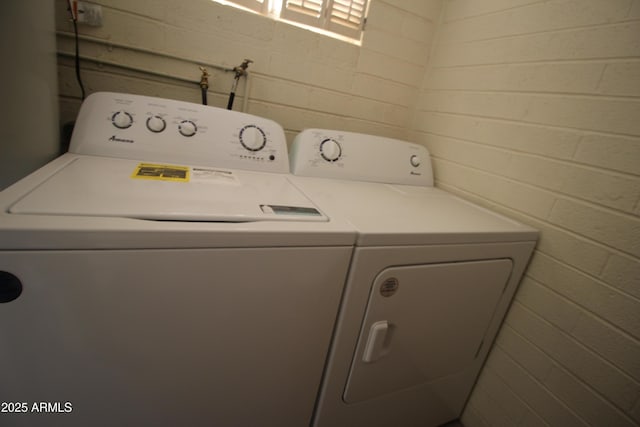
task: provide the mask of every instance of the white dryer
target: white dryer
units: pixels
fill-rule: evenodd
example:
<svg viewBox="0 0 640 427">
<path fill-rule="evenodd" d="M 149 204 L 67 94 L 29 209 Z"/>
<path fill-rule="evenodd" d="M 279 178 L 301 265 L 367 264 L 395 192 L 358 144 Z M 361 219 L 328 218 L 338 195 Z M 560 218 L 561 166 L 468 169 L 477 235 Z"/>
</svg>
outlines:
<svg viewBox="0 0 640 427">
<path fill-rule="evenodd" d="M 81 107 L 69 152 L 0 193 L 0 401 L 8 403 L 0 417 L 2 426 L 309 426 L 356 235 L 349 225 L 327 216 L 289 182 L 286 142 L 282 128 L 274 122 L 246 114 L 170 100 L 112 93 L 92 94 Z"/>
<path fill-rule="evenodd" d="M 296 185 L 329 215 L 345 217 L 358 231 L 357 242 L 313 423 L 317 427 L 381 427 L 436 426 L 459 417 L 507 310 L 537 240 L 535 230 L 433 187 L 433 179 L 429 154 L 423 146 L 391 139 L 331 130 L 309 129 L 296 136 L 291 152 L 292 171 Z"/>
</svg>

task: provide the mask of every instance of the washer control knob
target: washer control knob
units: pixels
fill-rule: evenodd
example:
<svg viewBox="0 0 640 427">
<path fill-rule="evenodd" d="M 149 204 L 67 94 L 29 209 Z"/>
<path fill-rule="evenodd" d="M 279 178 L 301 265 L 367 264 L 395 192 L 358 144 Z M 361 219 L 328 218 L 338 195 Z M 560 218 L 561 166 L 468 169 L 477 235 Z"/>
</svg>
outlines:
<svg viewBox="0 0 640 427">
<path fill-rule="evenodd" d="M 164 131 L 166 127 L 166 123 L 164 119 L 162 117 L 155 115 L 157 116 L 151 116 L 147 119 L 146 124 L 148 129 L 153 132 L 158 133 Z"/>
<path fill-rule="evenodd" d="M 243 127 L 240 131 L 239 136 L 240 142 L 244 148 L 250 151 L 255 152 L 259 151 L 265 147 L 267 140 L 265 132 L 259 127 L 255 125 L 248 125 Z"/>
<path fill-rule="evenodd" d="M 196 125 L 193 121 L 188 120 L 184 120 L 180 122 L 179 127 L 178 129 L 180 134 L 186 137 L 190 137 L 196 134 L 197 130 L 197 126 Z"/>
<path fill-rule="evenodd" d="M 342 152 L 340 144 L 334 139 L 327 138 L 321 142 L 320 149 L 320 154 L 326 161 L 333 162 L 337 161 L 341 156 Z"/>
<path fill-rule="evenodd" d="M 417 155 L 412 155 L 410 158 L 410 162 L 413 167 L 417 167 L 420 166 L 421 162 L 420 157 Z"/>
<path fill-rule="evenodd" d="M 111 120 L 114 126 L 120 129 L 125 129 L 130 127 L 133 123 L 133 118 L 131 114 L 127 112 L 123 111 L 118 111 L 112 115 Z"/>
</svg>

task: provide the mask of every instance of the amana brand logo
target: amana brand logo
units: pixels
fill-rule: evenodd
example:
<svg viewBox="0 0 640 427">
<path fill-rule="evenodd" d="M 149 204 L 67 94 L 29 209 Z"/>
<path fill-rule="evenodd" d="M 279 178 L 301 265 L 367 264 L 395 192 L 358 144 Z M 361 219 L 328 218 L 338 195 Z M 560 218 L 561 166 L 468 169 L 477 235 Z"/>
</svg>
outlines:
<svg viewBox="0 0 640 427">
<path fill-rule="evenodd" d="M 113 136 L 109 138 L 109 141 L 119 142 L 130 143 L 134 143 L 134 140 L 130 139 L 119 138 L 114 135 Z"/>
<path fill-rule="evenodd" d="M 420 176 L 423 175 L 419 172 L 411 171 L 410 174 L 413 175 Z"/>
</svg>

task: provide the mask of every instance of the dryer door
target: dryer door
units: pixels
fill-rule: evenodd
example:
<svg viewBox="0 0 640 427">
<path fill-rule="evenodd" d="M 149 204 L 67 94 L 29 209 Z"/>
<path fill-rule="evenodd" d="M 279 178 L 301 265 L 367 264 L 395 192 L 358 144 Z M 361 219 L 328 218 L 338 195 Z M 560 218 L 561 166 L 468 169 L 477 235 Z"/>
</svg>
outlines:
<svg viewBox="0 0 640 427">
<path fill-rule="evenodd" d="M 486 332 L 510 275 L 513 264 L 510 258 L 468 262 L 459 262 L 386 268 L 376 277 L 370 292 L 369 302 L 343 397 L 346 403 L 356 403 L 396 391 L 426 383 L 462 371 L 472 363 L 482 347 Z"/>
</svg>

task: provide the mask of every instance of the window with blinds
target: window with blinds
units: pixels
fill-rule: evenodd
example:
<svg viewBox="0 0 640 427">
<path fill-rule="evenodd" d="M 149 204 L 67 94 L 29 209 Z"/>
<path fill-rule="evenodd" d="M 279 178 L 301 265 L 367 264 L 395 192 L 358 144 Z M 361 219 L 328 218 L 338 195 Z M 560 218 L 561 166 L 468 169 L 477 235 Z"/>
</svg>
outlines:
<svg viewBox="0 0 640 427">
<path fill-rule="evenodd" d="M 367 0 L 284 0 L 281 15 L 282 18 L 302 23 L 354 38 L 359 38 L 364 25 L 365 11 Z"/>
<path fill-rule="evenodd" d="M 227 2 L 237 4 L 262 14 L 269 15 L 275 15 L 280 18 L 294 22 L 322 29 L 354 39 L 359 39 L 364 27 L 366 9 L 368 0 L 226 0 Z"/>
</svg>

